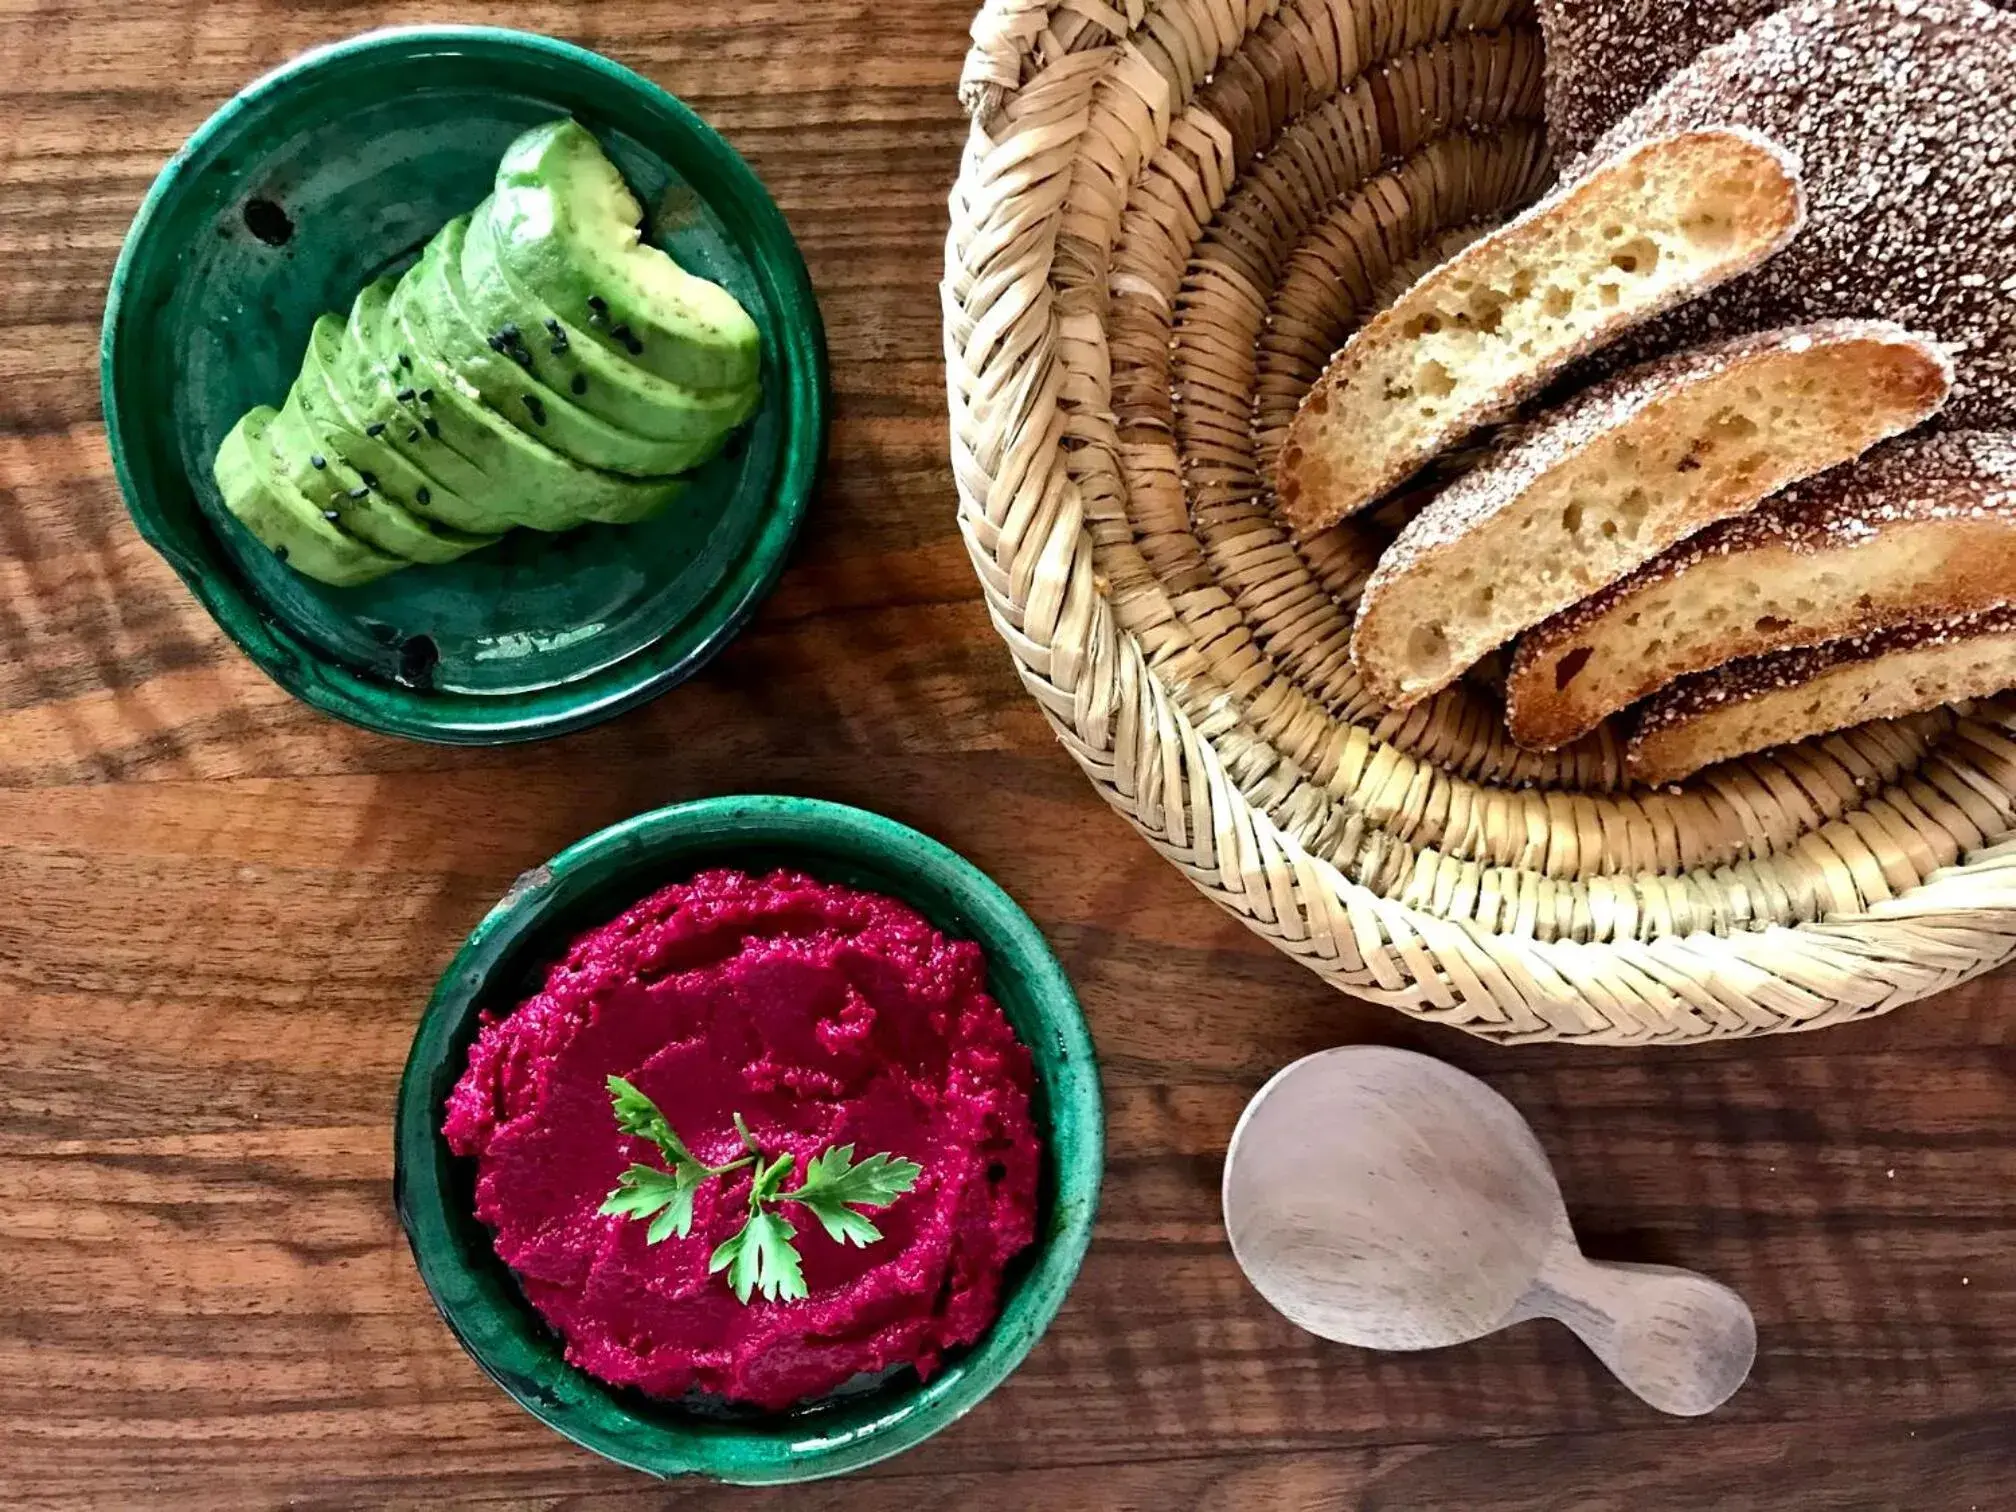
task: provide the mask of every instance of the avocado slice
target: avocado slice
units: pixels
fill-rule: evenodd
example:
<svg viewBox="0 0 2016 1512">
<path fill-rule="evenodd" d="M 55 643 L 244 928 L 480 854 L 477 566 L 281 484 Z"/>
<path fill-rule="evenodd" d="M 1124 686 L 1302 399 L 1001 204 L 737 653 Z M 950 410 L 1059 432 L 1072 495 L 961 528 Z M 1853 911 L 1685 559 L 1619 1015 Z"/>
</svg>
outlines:
<svg viewBox="0 0 2016 1512">
<path fill-rule="evenodd" d="M 453 220 L 430 243 L 419 265 L 406 275 L 408 285 L 417 282 L 406 305 L 430 339 L 434 351 L 452 364 L 492 408 L 560 452 L 590 466 L 630 476 L 662 476 L 686 470 L 702 458 L 707 447 L 689 442 L 655 441 L 624 431 L 579 408 L 564 394 L 550 389 L 509 355 L 501 339 L 494 346 L 469 318 L 462 300 L 460 266 L 470 217 Z"/>
<path fill-rule="evenodd" d="M 277 413 L 262 405 L 247 412 L 224 439 L 213 464 L 213 473 L 227 509 L 259 540 L 296 571 L 319 582 L 340 587 L 364 584 L 399 570 L 408 563 L 377 551 L 343 531 L 277 472 L 269 431 Z"/>
<path fill-rule="evenodd" d="M 466 313 L 487 342 L 493 336 L 509 357 L 555 392 L 565 392 L 577 406 L 622 429 L 649 439 L 703 443 L 704 449 L 695 462 L 704 461 L 759 405 L 762 391 L 753 381 L 738 388 L 704 391 L 666 380 L 599 344 L 515 279 L 498 257 L 493 223 L 486 206 L 472 217 L 463 244 L 461 289 Z"/>
<path fill-rule="evenodd" d="M 385 375 L 400 356 L 411 355 L 410 383 L 394 396 L 425 428 L 431 422 L 442 440 L 490 479 L 484 501 L 517 524 L 550 532 L 565 531 L 586 520 L 628 519 L 651 513 L 680 489 L 673 479 L 634 480 L 590 469 L 558 453 L 483 403 L 477 391 L 431 349 L 410 306 L 412 289 L 403 281 L 390 297 L 379 334 L 380 372 Z"/>
<path fill-rule="evenodd" d="M 614 165 L 588 130 L 565 118 L 529 130 L 507 148 L 497 174 L 491 214 L 500 254 L 513 273 L 564 320 L 663 378 L 702 389 L 741 389 L 757 381 L 761 338 L 752 318 L 726 289 L 680 268 L 669 255 L 641 240 L 642 209 Z"/>
<path fill-rule="evenodd" d="M 304 416 L 332 454 L 340 454 L 354 470 L 376 476 L 381 492 L 421 519 L 495 539 L 494 517 L 421 468 L 398 447 L 409 429 L 418 430 L 405 421 L 397 428 L 383 420 L 369 420 L 357 414 L 335 376 L 344 361 L 345 330 L 339 318 L 326 315 L 317 320 L 295 387 Z M 427 441 L 423 430 L 411 447 Z"/>
<path fill-rule="evenodd" d="M 387 277 L 365 287 L 353 303 L 340 352 L 340 365 L 332 369 L 332 387 L 366 425 L 384 423 L 383 433 L 413 465 L 471 506 L 472 515 L 456 522 L 460 527 L 503 533 L 517 522 L 499 503 L 491 475 L 446 442 L 438 419 L 430 428 L 414 403 L 398 399 L 399 393 L 417 393 L 419 382 L 413 353 L 401 349 L 397 336 L 389 336 L 388 308 L 398 280 Z"/>
<path fill-rule="evenodd" d="M 312 502 L 337 512 L 342 529 L 384 552 L 412 562 L 433 564 L 452 561 L 493 542 L 496 536 L 462 532 L 421 519 L 381 493 L 376 473 L 365 478 L 305 418 L 300 397 L 303 380 L 298 380 L 269 429 L 269 437 L 281 474 Z"/>
</svg>

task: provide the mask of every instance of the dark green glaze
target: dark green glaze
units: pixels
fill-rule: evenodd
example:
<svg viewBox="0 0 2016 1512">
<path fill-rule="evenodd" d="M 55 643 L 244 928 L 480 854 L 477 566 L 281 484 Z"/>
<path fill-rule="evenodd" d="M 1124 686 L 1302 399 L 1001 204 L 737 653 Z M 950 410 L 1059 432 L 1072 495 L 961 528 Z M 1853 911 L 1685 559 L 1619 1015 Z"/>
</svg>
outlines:
<svg viewBox="0 0 2016 1512">
<path fill-rule="evenodd" d="M 1069 982 L 1033 922 L 988 878 L 946 848 L 890 820 L 847 807 L 794 798 L 744 797 L 689 803 L 649 813 L 596 834 L 522 877 L 476 928 L 445 973 L 420 1023 L 399 1092 L 395 1138 L 396 1203 L 423 1278 L 450 1328 L 478 1363 L 527 1409 L 571 1439 L 617 1462 L 658 1475 L 698 1474 L 746 1485 L 806 1480 L 855 1470 L 917 1444 L 973 1407 L 1023 1359 L 1063 1302 L 1088 1244 L 1103 1166 L 1103 1111 L 1092 1047 Z M 439 1132 L 447 1095 L 463 1071 L 481 1011 L 505 1012 L 536 990 L 567 942 L 658 889 L 713 864 L 758 871 L 782 865 L 904 899 L 949 936 L 976 941 L 987 953 L 989 986 L 1035 1059 L 1035 1115 L 1046 1142 L 1038 1242 L 1010 1271 L 1003 1314 L 979 1343 L 923 1385 L 907 1370 L 862 1393 L 784 1415 L 701 1414 L 604 1385 L 563 1362 L 561 1343 L 524 1300 L 473 1212 L 473 1163 L 452 1156 Z"/>
<path fill-rule="evenodd" d="M 113 277 L 101 344 L 103 399 L 112 458 L 135 522 L 232 638 L 289 691 L 348 721 L 395 735 L 482 745 L 545 736 L 600 721 L 684 680 L 733 636 L 777 577 L 809 498 L 825 435 L 825 357 L 818 313 L 802 261 L 777 209 L 736 153 L 675 98 L 607 59 L 552 39 L 488 28 L 435 27 L 372 33 L 305 55 L 248 87 L 202 127 L 159 177 L 135 222 Z M 635 526 L 590 526 L 555 537 L 523 532 L 451 564 L 412 569 L 358 588 L 327 589 L 287 569 L 226 514 L 209 473 L 219 441 L 242 412 L 285 398 L 318 313 L 346 311 L 365 282 L 406 265 L 435 230 L 488 195 L 502 150 L 528 126 L 570 112 L 596 133 L 647 206 L 679 206 L 652 227 L 653 239 L 736 294 L 762 328 L 764 403 L 754 419 L 663 514 Z M 278 204 L 294 227 L 283 246 L 253 235 L 246 210 L 255 200 Z M 416 636 L 432 643 L 429 687 L 402 685 L 400 668 L 415 666 Z"/>
</svg>

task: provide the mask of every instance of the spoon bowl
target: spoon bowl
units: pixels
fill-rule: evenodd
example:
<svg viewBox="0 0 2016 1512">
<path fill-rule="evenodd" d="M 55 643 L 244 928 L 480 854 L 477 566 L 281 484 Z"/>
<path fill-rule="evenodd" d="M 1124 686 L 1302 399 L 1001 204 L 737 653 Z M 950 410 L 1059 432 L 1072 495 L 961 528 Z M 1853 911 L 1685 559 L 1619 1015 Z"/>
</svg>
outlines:
<svg viewBox="0 0 2016 1512">
<path fill-rule="evenodd" d="M 1733 1291 L 1694 1273 L 1667 1267 L 1594 1263 L 1581 1254 L 1545 1151 L 1515 1107 L 1479 1080 L 1429 1057 L 1385 1047 L 1340 1048 L 1306 1058 L 1278 1073 L 1251 1101 L 1232 1136 L 1222 1185 L 1226 1227 L 1235 1258 L 1260 1294 L 1290 1321 L 1326 1339 L 1381 1350 L 1414 1350 L 1465 1343 L 1532 1317 L 1551 1316 L 1571 1327 L 1630 1389 L 1659 1410 L 1688 1416 L 1712 1411 L 1741 1386 L 1755 1358 L 1755 1327 L 1749 1309 Z"/>
</svg>

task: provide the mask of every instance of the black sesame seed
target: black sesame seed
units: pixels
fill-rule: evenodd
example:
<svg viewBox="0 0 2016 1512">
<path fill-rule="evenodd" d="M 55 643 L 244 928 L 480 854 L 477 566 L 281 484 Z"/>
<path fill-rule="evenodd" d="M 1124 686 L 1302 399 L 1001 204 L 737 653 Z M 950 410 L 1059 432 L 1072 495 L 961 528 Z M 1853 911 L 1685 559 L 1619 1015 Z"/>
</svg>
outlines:
<svg viewBox="0 0 2016 1512">
<path fill-rule="evenodd" d="M 408 429 L 406 439 L 410 442 L 418 442 L 421 438 L 421 430 L 416 427 Z"/>
<path fill-rule="evenodd" d="M 385 422 L 374 422 L 366 426 L 366 433 L 368 437 L 375 438 L 382 436 L 387 428 Z"/>
<path fill-rule="evenodd" d="M 423 485 L 416 490 L 416 502 L 423 506 L 428 505 L 431 501 L 432 496 L 430 487 Z"/>
<path fill-rule="evenodd" d="M 521 345 L 510 349 L 510 354 L 515 361 L 529 371 L 533 365 L 533 355 Z"/>
<path fill-rule="evenodd" d="M 595 314 L 606 316 L 608 312 L 608 306 L 605 299 L 598 295 L 591 295 L 587 302 L 589 307 Z"/>
<path fill-rule="evenodd" d="M 361 500 L 367 497 L 369 493 L 369 489 L 361 486 L 347 491 L 347 496 L 352 500 Z"/>
<path fill-rule="evenodd" d="M 413 365 L 410 354 L 402 353 L 399 359 L 400 367 L 405 370 L 410 371 Z"/>
<path fill-rule="evenodd" d="M 323 510 L 323 516 L 326 521 L 334 522 L 340 520 L 340 515 L 338 511 L 332 508 Z"/>
<path fill-rule="evenodd" d="M 566 336 L 562 334 L 553 341 L 550 350 L 552 354 L 557 357 L 565 354 L 570 348 L 570 344 Z"/>
<path fill-rule="evenodd" d="M 439 427 L 437 421 L 430 416 L 423 419 L 423 426 L 428 436 L 437 439 L 439 435 Z"/>
<path fill-rule="evenodd" d="M 318 471 L 325 469 L 327 465 L 326 458 L 319 454 L 312 454 L 310 458 L 311 466 Z"/>
<path fill-rule="evenodd" d="M 416 390 L 410 386 L 399 390 L 395 398 L 402 403 L 412 403 L 416 397 Z"/>
<path fill-rule="evenodd" d="M 488 345 L 493 352 L 501 353 L 505 351 L 506 344 L 500 336 L 493 334 L 488 339 Z"/>
<path fill-rule="evenodd" d="M 378 485 L 378 480 L 372 472 L 359 469 L 359 477 L 367 489 L 375 489 Z"/>
<path fill-rule="evenodd" d="M 547 414 L 543 404 L 537 396 L 527 394 L 523 399 L 528 412 L 535 423 L 542 426 L 547 423 Z"/>
<path fill-rule="evenodd" d="M 431 387 L 420 389 L 419 396 L 421 402 L 431 404 L 434 400 L 434 391 Z"/>
<path fill-rule="evenodd" d="M 572 393 L 578 396 L 586 393 L 588 386 L 588 382 L 584 375 L 576 374 L 572 380 L 570 386 Z"/>
<path fill-rule="evenodd" d="M 563 334 L 560 323 L 556 317 L 548 317 L 544 323 L 548 331 L 557 338 Z"/>
<path fill-rule="evenodd" d="M 287 561 L 289 557 L 289 549 L 284 545 L 274 547 L 274 554 L 277 560 L 283 563 Z"/>
<path fill-rule="evenodd" d="M 507 323 L 500 328 L 499 334 L 506 342 L 515 342 L 521 339 L 521 333 L 519 327 L 514 323 Z"/>
</svg>

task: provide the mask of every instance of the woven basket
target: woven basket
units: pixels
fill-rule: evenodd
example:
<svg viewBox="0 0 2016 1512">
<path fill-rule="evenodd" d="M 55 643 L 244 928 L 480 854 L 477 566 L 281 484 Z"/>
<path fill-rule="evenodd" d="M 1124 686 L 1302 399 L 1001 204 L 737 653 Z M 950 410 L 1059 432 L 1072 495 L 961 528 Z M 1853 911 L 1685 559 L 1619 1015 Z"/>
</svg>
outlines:
<svg viewBox="0 0 2016 1512">
<path fill-rule="evenodd" d="M 1527 0 L 1123 0 L 994 0 L 977 19 L 962 92 L 974 120 L 953 200 L 944 295 L 953 453 L 962 527 L 995 623 L 1060 738 L 1108 800 L 1207 895 L 1341 989 L 1495 1039 L 1670 1043 L 1820 1026 L 1886 1011 L 2004 962 L 2016 947 L 2016 701 L 1865 727 L 1659 791 L 1627 787 L 1610 733 L 1545 757 L 1512 746 L 1491 693 L 1462 685 L 1403 715 L 1368 698 L 1346 654 L 1355 598 L 1406 501 L 1298 547 L 1271 517 L 1270 458 L 1303 393 L 1349 331 L 1432 262 L 1536 195 L 1550 174 L 1541 115 L 1542 44 Z"/>
</svg>

